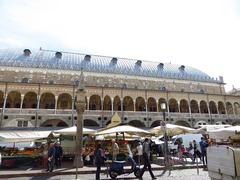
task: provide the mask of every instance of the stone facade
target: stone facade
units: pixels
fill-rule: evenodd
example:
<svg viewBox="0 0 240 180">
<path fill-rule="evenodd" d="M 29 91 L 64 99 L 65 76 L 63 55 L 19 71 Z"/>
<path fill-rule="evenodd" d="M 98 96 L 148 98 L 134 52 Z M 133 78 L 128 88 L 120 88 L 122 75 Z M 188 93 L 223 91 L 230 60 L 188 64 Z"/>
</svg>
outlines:
<svg viewBox="0 0 240 180">
<path fill-rule="evenodd" d="M 210 82 L 162 77 L 162 78 L 109 73 L 84 71 L 86 91 L 86 109 L 84 113 L 84 126 L 105 127 L 110 121 L 113 114 L 117 111 L 123 122 L 140 127 L 153 127 L 159 125 L 160 120 L 164 120 L 160 104 L 167 103 L 166 116 L 167 122 L 186 126 L 195 127 L 201 124 L 239 124 L 240 120 L 240 98 L 239 94 L 226 94 L 224 87 L 224 83 L 215 82 Z M 71 126 L 76 124 L 77 115 L 75 106 L 76 92 L 79 81 L 80 71 L 76 71 L 64 69 L 46 69 L 27 67 L 14 67 L 0 65 L 0 109 L 1 115 L 0 124 L 1 128 L 10 127 L 56 127 Z"/>
</svg>

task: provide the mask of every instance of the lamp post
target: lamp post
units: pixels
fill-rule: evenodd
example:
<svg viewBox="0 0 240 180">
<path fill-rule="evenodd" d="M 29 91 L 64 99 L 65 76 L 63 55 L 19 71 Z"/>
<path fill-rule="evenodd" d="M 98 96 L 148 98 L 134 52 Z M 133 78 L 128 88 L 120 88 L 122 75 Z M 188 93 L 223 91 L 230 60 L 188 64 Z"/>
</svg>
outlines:
<svg viewBox="0 0 240 180">
<path fill-rule="evenodd" d="M 77 123 L 76 142 L 76 152 L 74 161 L 74 165 L 76 168 L 76 178 L 77 180 L 78 172 L 78 168 L 84 167 L 83 166 L 82 152 L 83 146 L 83 114 L 85 110 L 86 106 L 85 97 L 85 93 L 84 78 L 82 68 L 81 70 L 80 81 L 77 90 L 77 98 L 76 103 L 77 119 Z"/>
<path fill-rule="evenodd" d="M 164 150 L 164 158 L 166 163 L 168 164 L 168 142 L 166 128 L 166 115 L 165 113 L 166 109 L 166 105 L 165 103 L 161 103 L 161 109 L 163 113 L 163 119 L 162 124 L 160 120 L 160 124 L 162 129 L 163 129 L 164 135 L 164 145 L 165 143 Z"/>
</svg>

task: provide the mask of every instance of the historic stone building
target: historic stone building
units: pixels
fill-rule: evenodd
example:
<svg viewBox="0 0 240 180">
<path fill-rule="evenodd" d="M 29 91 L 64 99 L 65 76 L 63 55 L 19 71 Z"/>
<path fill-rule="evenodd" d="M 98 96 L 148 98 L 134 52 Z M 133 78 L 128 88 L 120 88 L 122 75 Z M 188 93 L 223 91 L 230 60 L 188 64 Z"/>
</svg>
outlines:
<svg viewBox="0 0 240 180">
<path fill-rule="evenodd" d="M 219 76 L 219 79 L 209 77 L 206 73 L 194 68 L 183 65 L 178 65 L 166 63 L 161 63 L 121 58 L 92 55 L 87 55 L 78 53 L 60 52 L 45 50 L 28 50 L 11 49 L 9 50 L 0 50 L 0 110 L 1 114 L 0 127 L 56 127 L 71 126 L 75 124 L 76 118 L 75 101 L 76 93 L 76 89 L 79 82 L 80 70 L 83 69 L 85 78 L 86 92 L 86 110 L 84 114 L 84 126 L 104 127 L 109 123 L 113 114 L 117 111 L 123 122 L 140 127 L 153 127 L 159 125 L 160 120 L 164 120 L 160 104 L 167 103 L 166 116 L 166 122 L 171 123 L 194 127 L 200 124 L 238 124 L 240 121 L 240 96 L 235 94 L 229 94 L 225 93 L 223 78 Z"/>
</svg>

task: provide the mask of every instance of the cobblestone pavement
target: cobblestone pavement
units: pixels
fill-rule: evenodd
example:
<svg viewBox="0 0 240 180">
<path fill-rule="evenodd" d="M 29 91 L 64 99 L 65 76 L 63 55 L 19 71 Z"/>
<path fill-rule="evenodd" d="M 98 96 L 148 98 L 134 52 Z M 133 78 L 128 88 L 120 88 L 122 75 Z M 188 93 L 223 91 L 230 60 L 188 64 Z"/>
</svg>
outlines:
<svg viewBox="0 0 240 180">
<path fill-rule="evenodd" d="M 203 170 L 204 169 L 199 169 L 199 174 L 197 174 L 197 169 L 186 169 L 182 170 L 175 170 L 169 171 L 171 170 L 163 171 L 154 171 L 154 175 L 158 178 L 156 179 L 167 180 L 210 180 L 209 175 L 208 177 L 208 172 Z M 8 178 L 8 180 L 15 180 L 13 179 L 20 180 L 61 180 L 70 179 L 74 179 L 77 177 L 74 175 L 62 175 L 60 176 L 51 176 L 31 177 L 24 177 L 12 178 Z M 95 174 L 85 174 L 81 175 L 78 175 L 78 179 L 81 180 L 95 180 Z M 127 179 L 131 180 L 138 179 L 132 174 L 128 175 L 117 176 L 119 180 L 123 179 Z M 144 174 L 143 179 L 144 180 L 151 180 L 151 178 L 147 170 Z M 101 174 L 101 180 L 106 180 L 111 179 L 106 177 L 106 174 Z"/>
</svg>

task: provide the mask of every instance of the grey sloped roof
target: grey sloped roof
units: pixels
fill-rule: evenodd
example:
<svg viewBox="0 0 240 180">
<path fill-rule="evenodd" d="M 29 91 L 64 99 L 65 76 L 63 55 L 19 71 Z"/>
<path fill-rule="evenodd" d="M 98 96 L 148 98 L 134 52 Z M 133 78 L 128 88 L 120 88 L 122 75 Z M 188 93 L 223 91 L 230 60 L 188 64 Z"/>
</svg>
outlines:
<svg viewBox="0 0 240 180">
<path fill-rule="evenodd" d="M 135 65 L 138 60 L 123 58 L 117 58 L 117 63 L 111 63 L 112 57 L 103 56 L 95 55 L 91 55 L 90 61 L 84 60 L 86 54 L 63 52 L 61 52 L 62 55 L 60 59 L 55 56 L 56 51 L 44 50 L 31 50 L 30 56 L 25 56 L 22 49 L 6 49 L 4 50 L 0 50 L 0 66 L 19 67 L 32 68 L 49 69 L 72 70 L 77 71 L 83 69 L 84 71 L 93 72 L 105 73 L 120 74 L 141 76 L 150 77 L 159 77 L 175 79 L 190 80 L 196 81 L 215 82 L 215 83 L 220 81 L 210 77 L 210 76 L 205 73 L 197 69 L 188 66 L 184 66 L 184 70 L 180 70 L 180 65 L 165 63 L 163 68 L 159 68 L 159 63 L 155 62 L 144 61 L 138 62 L 142 65 Z"/>
</svg>

